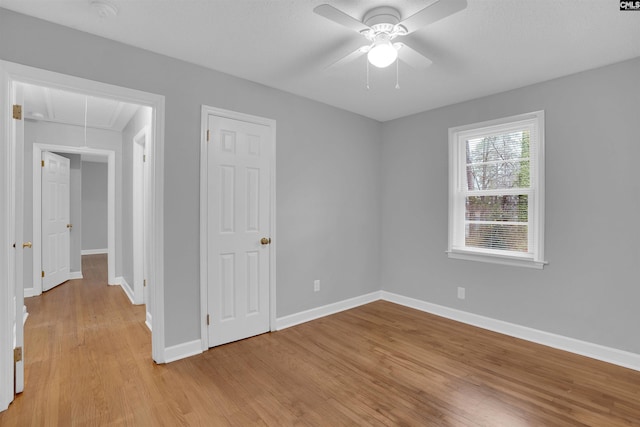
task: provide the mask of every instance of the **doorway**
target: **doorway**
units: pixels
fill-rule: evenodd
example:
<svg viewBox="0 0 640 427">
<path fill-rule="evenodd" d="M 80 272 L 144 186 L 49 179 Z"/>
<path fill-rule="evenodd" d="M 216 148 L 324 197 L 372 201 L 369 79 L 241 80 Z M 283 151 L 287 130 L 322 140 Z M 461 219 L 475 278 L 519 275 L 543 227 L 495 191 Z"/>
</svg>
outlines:
<svg viewBox="0 0 640 427">
<path fill-rule="evenodd" d="M 275 329 L 275 269 L 276 265 L 275 234 L 275 120 L 210 107 L 202 106 L 201 125 L 202 125 L 200 222 L 201 280 L 201 309 L 204 314 L 201 335 L 203 349 L 242 339 Z"/>
<path fill-rule="evenodd" d="M 13 399 L 13 377 L 23 377 L 20 364 L 14 362 L 14 357 L 22 347 L 20 336 L 23 330 L 23 306 L 24 284 L 16 270 L 17 257 L 22 259 L 22 252 L 17 256 L 18 251 L 22 251 L 21 233 L 9 233 L 9 230 L 22 230 L 24 221 L 20 211 L 21 207 L 17 202 L 16 189 L 22 188 L 24 179 L 22 158 L 24 139 L 14 121 L 23 121 L 11 115 L 12 105 L 16 104 L 16 87 L 23 84 L 40 85 L 56 89 L 67 90 L 85 97 L 100 97 L 147 106 L 151 109 L 149 172 L 149 196 L 151 208 L 149 212 L 149 276 L 147 281 L 152 315 L 152 358 L 158 363 L 165 363 L 164 338 L 163 204 L 164 166 L 163 154 L 164 138 L 164 97 L 131 89 L 105 84 L 4 61 L 0 61 L 0 107 L 4 132 L 0 135 L 3 167 L 0 189 L 0 198 L 2 227 L 0 233 L 0 264 L 3 268 L 3 273 L 0 277 L 0 307 L 7 316 L 0 316 L 0 410 L 6 408 Z"/>
<path fill-rule="evenodd" d="M 41 160 L 46 153 L 52 152 L 66 154 L 76 154 L 94 159 L 98 158 L 106 160 L 107 166 L 107 257 L 108 284 L 113 285 L 119 284 L 115 269 L 116 251 L 116 225 L 115 221 L 116 211 L 115 189 L 116 185 L 115 179 L 116 171 L 116 155 L 115 151 L 83 147 L 77 147 L 61 145 L 34 143 L 32 147 L 33 187 L 33 217 L 31 238 L 33 243 L 32 260 L 32 275 L 34 279 L 31 287 L 24 286 L 25 297 L 40 295 L 44 290 L 41 277 L 42 252 L 36 249 L 42 247 L 42 201 L 43 197 Z M 81 230 L 81 224 L 76 224 L 76 230 Z M 25 256 L 27 265 L 30 261 L 29 257 Z M 69 278 L 73 278 L 72 271 Z M 27 276 L 27 268 L 24 275 Z M 25 231 L 29 228 L 27 224 Z"/>
</svg>

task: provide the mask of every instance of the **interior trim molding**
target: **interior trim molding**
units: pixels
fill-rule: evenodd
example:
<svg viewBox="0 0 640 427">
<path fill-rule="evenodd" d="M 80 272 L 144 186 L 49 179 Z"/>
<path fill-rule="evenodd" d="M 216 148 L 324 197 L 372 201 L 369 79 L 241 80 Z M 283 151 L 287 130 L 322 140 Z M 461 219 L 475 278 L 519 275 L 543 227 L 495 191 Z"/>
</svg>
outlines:
<svg viewBox="0 0 640 427">
<path fill-rule="evenodd" d="M 68 276 L 69 280 L 83 279 L 83 275 L 82 271 L 71 271 Z"/>
<path fill-rule="evenodd" d="M 165 348 L 164 355 L 165 363 L 169 363 L 175 361 L 189 357 L 202 353 L 202 344 L 200 339 L 195 340 L 172 346 Z"/>
<path fill-rule="evenodd" d="M 506 335 L 558 349 L 638 371 L 640 371 L 640 354 L 633 353 L 580 340 L 535 329 L 479 315 L 404 296 L 381 290 L 381 299 L 449 319 Z"/>
<path fill-rule="evenodd" d="M 108 253 L 108 249 L 106 248 L 102 249 L 85 249 L 81 250 L 81 255 L 89 255 L 102 254 L 106 254 Z"/>
<path fill-rule="evenodd" d="M 132 304 L 136 304 L 134 302 L 134 298 L 133 291 L 128 283 L 124 277 L 120 276 L 119 276 L 115 278 L 115 285 L 116 285 L 120 286 Z"/>
<path fill-rule="evenodd" d="M 280 330 L 323 317 L 376 301 L 381 299 L 381 291 L 376 291 L 371 293 L 322 306 L 286 316 L 282 317 L 276 319 L 276 330 Z"/>
<path fill-rule="evenodd" d="M 152 315 L 147 310 L 146 315 L 145 325 L 148 327 L 149 331 L 152 331 Z"/>
</svg>

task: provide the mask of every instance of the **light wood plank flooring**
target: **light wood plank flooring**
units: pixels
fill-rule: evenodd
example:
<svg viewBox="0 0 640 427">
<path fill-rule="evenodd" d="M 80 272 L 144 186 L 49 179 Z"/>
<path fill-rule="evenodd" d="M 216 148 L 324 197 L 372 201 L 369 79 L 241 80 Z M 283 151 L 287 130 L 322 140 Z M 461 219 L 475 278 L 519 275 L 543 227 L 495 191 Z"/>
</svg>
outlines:
<svg viewBox="0 0 640 427">
<path fill-rule="evenodd" d="M 195 357 L 165 365 L 155 365 L 151 359 L 150 333 L 144 324 L 144 307 L 131 305 L 120 288 L 106 285 L 106 257 L 100 255 L 83 257 L 84 280 L 72 280 L 38 297 L 26 299 L 30 316 L 26 325 L 26 389 L 0 418 L 0 426 L 198 426 L 253 425 L 372 426 L 395 425 L 418 426 L 640 426 L 640 373 L 450 321 L 386 302 L 377 302 L 285 330 L 222 346 Z"/>
</svg>

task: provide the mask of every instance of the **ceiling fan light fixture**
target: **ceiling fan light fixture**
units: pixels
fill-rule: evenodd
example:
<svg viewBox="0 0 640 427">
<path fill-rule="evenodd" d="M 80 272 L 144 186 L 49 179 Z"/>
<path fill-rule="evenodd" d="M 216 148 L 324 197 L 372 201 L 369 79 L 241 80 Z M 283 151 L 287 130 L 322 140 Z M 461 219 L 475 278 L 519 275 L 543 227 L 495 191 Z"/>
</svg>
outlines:
<svg viewBox="0 0 640 427">
<path fill-rule="evenodd" d="M 379 68 L 385 68 L 395 62 L 398 56 L 398 50 L 391 44 L 390 39 L 387 34 L 381 34 L 377 36 L 373 46 L 369 51 L 367 55 L 367 58 L 370 64 Z"/>
</svg>

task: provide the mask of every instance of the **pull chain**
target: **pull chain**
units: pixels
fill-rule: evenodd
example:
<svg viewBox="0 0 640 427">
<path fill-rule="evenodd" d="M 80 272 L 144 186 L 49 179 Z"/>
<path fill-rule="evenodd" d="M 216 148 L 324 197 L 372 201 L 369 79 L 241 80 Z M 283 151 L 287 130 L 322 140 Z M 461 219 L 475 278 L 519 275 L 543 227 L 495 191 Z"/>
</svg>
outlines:
<svg viewBox="0 0 640 427">
<path fill-rule="evenodd" d="M 399 60 L 400 59 L 396 58 L 396 82 L 395 89 L 399 89 L 400 88 L 399 81 Z"/>
<path fill-rule="evenodd" d="M 366 89 L 368 90 L 370 89 L 369 80 L 369 61 L 367 60 L 365 60 L 366 64 Z"/>
</svg>

